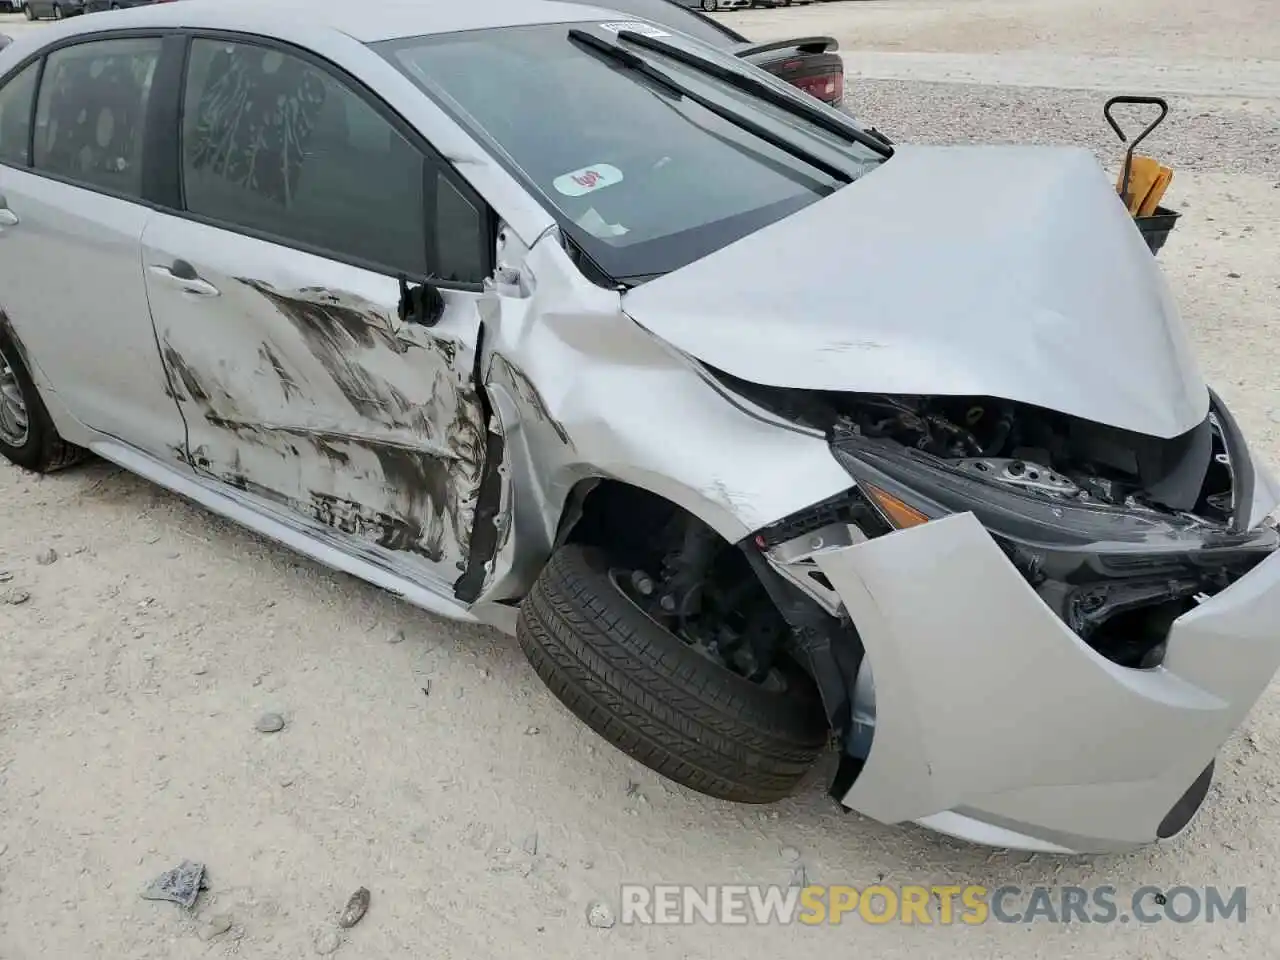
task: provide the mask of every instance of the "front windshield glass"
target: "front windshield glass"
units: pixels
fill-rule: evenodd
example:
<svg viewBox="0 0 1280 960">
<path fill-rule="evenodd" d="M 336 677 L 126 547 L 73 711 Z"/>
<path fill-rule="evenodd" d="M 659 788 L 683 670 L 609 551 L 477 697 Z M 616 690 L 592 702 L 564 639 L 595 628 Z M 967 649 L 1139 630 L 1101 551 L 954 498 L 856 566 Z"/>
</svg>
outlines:
<svg viewBox="0 0 1280 960">
<path fill-rule="evenodd" d="M 553 209 L 572 238 L 607 275 L 622 280 L 667 273 L 802 208 L 844 185 L 841 179 L 617 61 L 569 38 L 570 27 L 579 26 L 613 43 L 617 38 L 597 24 L 559 24 L 471 31 L 379 43 L 380 52 L 481 137 Z M 784 111 L 662 55 L 630 47 L 672 77 L 793 141 L 830 153 L 835 149 L 854 172 L 883 159 L 869 148 L 802 130 L 807 121 L 786 119 Z"/>
</svg>

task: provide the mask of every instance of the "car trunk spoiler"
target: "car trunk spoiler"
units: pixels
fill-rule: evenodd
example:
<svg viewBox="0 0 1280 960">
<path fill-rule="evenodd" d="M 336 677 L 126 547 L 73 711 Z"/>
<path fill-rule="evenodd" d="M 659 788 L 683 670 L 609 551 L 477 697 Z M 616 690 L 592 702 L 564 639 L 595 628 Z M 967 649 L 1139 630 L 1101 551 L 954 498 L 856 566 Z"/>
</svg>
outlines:
<svg viewBox="0 0 1280 960">
<path fill-rule="evenodd" d="M 835 38 L 827 36 L 815 36 L 771 41 L 760 43 L 746 43 L 733 47 L 734 55 L 741 58 L 781 50 L 793 50 L 807 54 L 820 54 L 838 49 L 838 42 Z"/>
</svg>

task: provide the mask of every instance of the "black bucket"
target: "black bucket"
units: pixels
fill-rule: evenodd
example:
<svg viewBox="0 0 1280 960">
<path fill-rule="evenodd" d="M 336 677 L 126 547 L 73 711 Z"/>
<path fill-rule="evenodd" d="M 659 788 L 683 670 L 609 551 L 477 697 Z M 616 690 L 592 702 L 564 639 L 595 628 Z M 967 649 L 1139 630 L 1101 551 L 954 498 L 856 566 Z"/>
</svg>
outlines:
<svg viewBox="0 0 1280 960">
<path fill-rule="evenodd" d="M 1145 240 L 1153 255 L 1161 249 L 1175 226 L 1180 214 L 1161 206 L 1157 206 L 1155 213 L 1149 216 L 1133 218 L 1135 223 Z"/>
</svg>

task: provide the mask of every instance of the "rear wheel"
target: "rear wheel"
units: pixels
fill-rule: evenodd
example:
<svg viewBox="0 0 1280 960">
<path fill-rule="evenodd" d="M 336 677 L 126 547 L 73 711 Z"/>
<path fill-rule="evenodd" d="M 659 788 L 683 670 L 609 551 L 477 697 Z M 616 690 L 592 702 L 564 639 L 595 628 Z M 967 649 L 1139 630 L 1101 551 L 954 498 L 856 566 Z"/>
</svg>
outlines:
<svg viewBox="0 0 1280 960">
<path fill-rule="evenodd" d="M 714 12 L 718 10 L 719 6 L 719 0 L 701 0 L 701 7 L 704 12 Z"/>
<path fill-rule="evenodd" d="M 84 451 L 64 441 L 58 434 L 13 342 L 4 331 L 0 331 L 0 454 L 18 466 L 41 473 L 53 471 L 76 463 L 85 456 Z"/>
<path fill-rule="evenodd" d="M 704 610 L 695 617 L 654 615 L 669 596 L 663 585 L 592 546 L 570 542 L 555 552 L 522 605 L 516 633 L 531 665 L 562 703 L 611 744 L 664 776 L 701 793 L 736 802 L 769 803 L 791 794 L 827 744 L 828 726 L 813 680 L 785 656 L 769 657 L 767 664 L 747 640 L 755 628 L 787 630 L 764 596 L 765 609 L 756 602 L 763 591 L 754 581 L 730 588 L 726 606 L 708 598 L 716 592 L 710 579 L 691 588 L 678 603 L 682 611 L 697 603 Z M 723 544 L 725 554 L 738 555 L 736 548 Z M 741 616 L 731 627 L 728 611 Z"/>
</svg>

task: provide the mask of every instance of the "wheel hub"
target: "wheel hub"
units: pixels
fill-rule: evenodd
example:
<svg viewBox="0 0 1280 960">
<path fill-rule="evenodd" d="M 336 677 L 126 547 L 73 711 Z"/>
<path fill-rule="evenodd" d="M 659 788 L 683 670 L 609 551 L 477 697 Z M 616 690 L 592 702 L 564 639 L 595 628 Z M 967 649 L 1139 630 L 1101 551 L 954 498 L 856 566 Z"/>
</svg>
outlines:
<svg viewBox="0 0 1280 960">
<path fill-rule="evenodd" d="M 4 353 L 0 350 L 0 438 L 7 444 L 14 447 L 21 447 L 26 443 L 29 433 L 29 417 L 27 405 L 16 372 L 15 366 Z"/>
<path fill-rule="evenodd" d="M 744 638 L 719 637 L 715 631 L 700 629 L 695 617 L 686 617 L 678 607 L 669 608 L 653 595 L 653 579 L 643 572 L 610 568 L 609 578 L 615 589 L 654 623 L 718 666 L 769 691 L 782 692 L 788 688 L 785 676 L 772 665 L 761 669 L 757 663 L 751 644 L 733 642 Z"/>
</svg>

